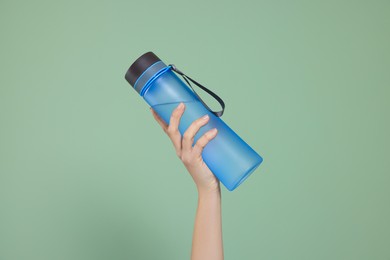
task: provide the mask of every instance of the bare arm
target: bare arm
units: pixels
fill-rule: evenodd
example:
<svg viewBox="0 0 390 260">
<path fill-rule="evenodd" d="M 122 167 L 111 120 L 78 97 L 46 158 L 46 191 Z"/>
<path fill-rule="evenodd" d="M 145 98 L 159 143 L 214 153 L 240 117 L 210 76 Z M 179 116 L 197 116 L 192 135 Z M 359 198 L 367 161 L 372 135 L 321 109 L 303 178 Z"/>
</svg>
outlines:
<svg viewBox="0 0 390 260">
<path fill-rule="evenodd" d="M 198 192 L 198 204 L 193 234 L 191 260 L 205 259 L 209 260 L 223 259 L 222 225 L 221 222 L 221 198 L 220 191 L 213 192 Z"/>
<path fill-rule="evenodd" d="M 180 119 L 185 109 L 185 105 L 181 103 L 173 112 L 168 126 L 156 113 L 152 108 L 151 110 L 154 117 L 171 140 L 176 151 L 177 156 L 181 159 L 183 163 L 195 182 L 198 193 L 198 206 L 196 212 L 193 235 L 191 255 L 191 260 L 223 260 L 222 222 L 221 213 L 221 194 L 219 182 L 204 162 L 201 155 L 203 149 L 207 144 L 211 140 L 217 135 L 217 131 L 210 130 L 197 140 L 193 148 L 194 137 L 198 130 L 208 122 L 209 118 L 199 118 L 193 122 L 182 136 L 178 130 Z"/>
</svg>

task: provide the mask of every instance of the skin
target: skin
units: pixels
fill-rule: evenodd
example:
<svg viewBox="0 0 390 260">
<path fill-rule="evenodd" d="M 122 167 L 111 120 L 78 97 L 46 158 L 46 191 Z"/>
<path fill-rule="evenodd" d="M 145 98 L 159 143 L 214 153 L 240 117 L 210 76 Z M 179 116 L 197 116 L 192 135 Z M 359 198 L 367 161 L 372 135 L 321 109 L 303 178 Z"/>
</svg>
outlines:
<svg viewBox="0 0 390 260">
<path fill-rule="evenodd" d="M 198 192 L 198 204 L 195 219 L 192 241 L 191 260 L 224 260 L 222 234 L 221 201 L 221 195 L 220 184 L 218 180 L 204 162 L 201 155 L 204 147 L 217 135 L 217 129 L 210 130 L 200 137 L 193 147 L 194 137 L 199 129 L 209 121 L 209 117 L 203 117 L 196 120 L 190 125 L 182 136 L 178 129 L 181 117 L 185 110 L 185 104 L 180 103 L 172 113 L 169 124 L 165 123 L 151 107 L 150 109 L 155 119 L 172 142 L 178 157 L 183 163 L 193 179 Z"/>
</svg>

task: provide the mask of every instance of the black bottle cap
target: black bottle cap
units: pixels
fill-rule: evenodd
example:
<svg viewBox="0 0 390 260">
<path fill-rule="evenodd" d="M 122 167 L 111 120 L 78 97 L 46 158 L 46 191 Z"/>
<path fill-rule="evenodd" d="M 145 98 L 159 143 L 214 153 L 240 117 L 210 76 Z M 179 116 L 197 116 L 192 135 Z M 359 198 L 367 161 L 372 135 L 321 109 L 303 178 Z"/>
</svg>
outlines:
<svg viewBox="0 0 390 260">
<path fill-rule="evenodd" d="M 134 87 L 134 85 L 137 80 L 142 74 L 143 72 L 156 62 L 161 61 L 153 52 L 147 52 L 141 56 L 132 64 L 128 70 L 125 75 L 125 79 L 130 83 L 130 85 Z"/>
</svg>

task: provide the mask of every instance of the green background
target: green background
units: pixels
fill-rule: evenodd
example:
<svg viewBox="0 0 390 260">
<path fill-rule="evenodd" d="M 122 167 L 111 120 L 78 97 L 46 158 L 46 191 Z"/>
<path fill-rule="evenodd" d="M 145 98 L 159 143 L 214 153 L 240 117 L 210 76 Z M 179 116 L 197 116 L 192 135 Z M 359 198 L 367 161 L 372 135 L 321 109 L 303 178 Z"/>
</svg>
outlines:
<svg viewBox="0 0 390 260">
<path fill-rule="evenodd" d="M 172 63 L 220 95 L 227 105 L 223 120 L 264 157 L 264 162 L 239 188 L 231 193 L 222 187 L 223 232 L 225 259 L 390 259 L 390 166 L 389 162 L 390 6 L 388 1 L 70 1 L 22 1 L 0 0 L 0 260 L 39 259 L 189 259 L 197 196 L 192 179 L 176 156 L 170 141 L 151 116 L 148 106 L 124 79 L 124 74 L 132 62 L 144 52 L 153 51 L 168 64 Z M 215 110 L 219 105 L 208 98 Z"/>
</svg>

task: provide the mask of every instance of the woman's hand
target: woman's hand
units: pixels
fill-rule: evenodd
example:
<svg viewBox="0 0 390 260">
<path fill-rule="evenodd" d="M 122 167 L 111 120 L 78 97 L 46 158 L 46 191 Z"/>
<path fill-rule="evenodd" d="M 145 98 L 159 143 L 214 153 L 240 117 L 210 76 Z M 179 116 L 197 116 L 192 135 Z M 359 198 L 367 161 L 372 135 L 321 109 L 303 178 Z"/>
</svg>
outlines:
<svg viewBox="0 0 390 260">
<path fill-rule="evenodd" d="M 204 148 L 210 140 L 212 140 L 217 134 L 217 129 L 210 130 L 204 134 L 199 138 L 194 146 L 192 146 L 195 136 L 199 129 L 207 123 L 209 119 L 208 115 L 205 116 L 196 120 L 190 125 L 182 136 L 178 129 L 181 117 L 184 113 L 185 107 L 184 103 L 180 103 L 171 114 L 169 125 L 162 120 L 152 108 L 150 108 L 155 119 L 172 141 L 177 155 L 181 160 L 191 175 L 199 192 L 218 191 L 220 190 L 219 181 L 210 170 L 206 164 L 205 164 L 201 155 Z"/>
<path fill-rule="evenodd" d="M 221 198 L 220 184 L 218 180 L 204 162 L 201 155 L 203 150 L 207 143 L 215 137 L 217 133 L 216 129 L 210 130 L 201 136 L 193 147 L 194 137 L 201 127 L 208 123 L 209 117 L 203 117 L 196 120 L 190 125 L 182 136 L 178 129 L 181 117 L 185 109 L 185 106 L 182 102 L 171 114 L 169 125 L 164 122 L 151 107 L 151 110 L 154 117 L 171 140 L 174 146 L 177 155 L 182 161 L 192 177 L 198 190 L 198 204 L 194 227 L 191 255 L 191 260 L 224 260 L 222 236 Z"/>
</svg>

